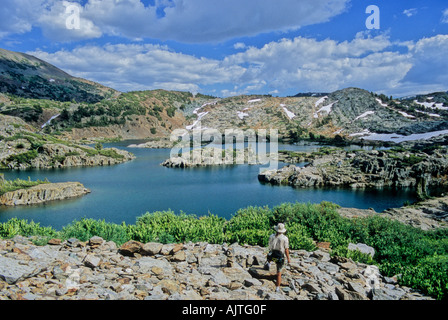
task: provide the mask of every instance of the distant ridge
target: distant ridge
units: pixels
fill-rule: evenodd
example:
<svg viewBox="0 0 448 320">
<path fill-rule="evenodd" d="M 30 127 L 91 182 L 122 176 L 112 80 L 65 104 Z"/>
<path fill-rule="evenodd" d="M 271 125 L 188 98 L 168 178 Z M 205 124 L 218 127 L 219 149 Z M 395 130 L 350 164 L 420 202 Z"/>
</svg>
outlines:
<svg viewBox="0 0 448 320">
<path fill-rule="evenodd" d="M 306 93 L 298 93 L 291 97 L 323 97 L 329 95 L 329 93 L 315 92 L 308 92 Z"/>
<path fill-rule="evenodd" d="M 424 95 L 418 94 L 404 98 L 395 98 L 356 87 L 350 87 L 328 93 L 320 92 L 301 92 L 289 97 L 274 97 L 269 94 L 243 95 L 221 98 L 187 92 L 160 90 L 119 92 L 94 82 L 74 77 L 47 62 L 26 54 L 0 49 L 0 113 L 21 118 L 39 130 L 62 135 L 70 140 L 79 141 L 86 139 L 144 139 L 154 141 L 159 145 L 165 145 L 158 140 L 168 141 L 174 129 L 183 129 L 190 131 L 197 127 L 218 129 L 221 133 L 228 129 L 277 129 L 281 141 L 292 142 L 304 139 L 318 140 L 333 139 L 397 141 L 404 136 L 426 134 L 444 134 L 448 129 L 448 93 L 443 91 Z"/>
<path fill-rule="evenodd" d="M 42 60 L 28 54 L 10 51 L 0 48 L 0 92 L 13 94 L 17 96 L 28 98 L 49 99 L 59 101 L 97 102 L 109 96 L 113 95 L 117 91 L 94 82 L 72 76 L 58 68 Z"/>
</svg>

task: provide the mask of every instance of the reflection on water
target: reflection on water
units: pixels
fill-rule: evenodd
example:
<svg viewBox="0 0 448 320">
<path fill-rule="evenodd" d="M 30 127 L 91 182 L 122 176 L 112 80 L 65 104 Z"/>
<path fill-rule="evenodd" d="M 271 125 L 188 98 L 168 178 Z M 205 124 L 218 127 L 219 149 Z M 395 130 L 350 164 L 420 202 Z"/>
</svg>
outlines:
<svg viewBox="0 0 448 320">
<path fill-rule="evenodd" d="M 50 170 L 4 171 L 6 179 L 46 179 L 52 182 L 79 181 L 93 192 L 78 199 L 25 207 L 10 208 L 0 207 L 0 222 L 4 222 L 14 217 L 40 222 L 42 226 L 52 226 L 58 229 L 84 217 L 103 220 L 116 223 L 126 222 L 131 224 L 135 223 L 137 217 L 147 212 L 170 209 L 177 213 L 181 211 L 200 216 L 210 213 L 229 218 L 240 208 L 251 206 L 274 206 L 284 202 L 302 202 L 319 203 L 323 201 L 330 201 L 346 207 L 373 208 L 379 212 L 387 208 L 401 206 L 406 201 L 415 202 L 415 193 L 408 190 L 371 190 L 331 189 L 297 189 L 287 186 L 273 186 L 259 183 L 257 176 L 261 166 L 248 164 L 184 169 L 167 168 L 160 165 L 170 154 L 170 149 L 127 149 L 138 157 L 131 162 L 108 167 L 55 169 Z M 313 151 L 319 148 L 318 143 L 308 145 L 279 145 L 279 150 Z M 104 145 L 124 148 L 133 143 L 141 143 L 141 141 L 127 141 Z"/>
</svg>

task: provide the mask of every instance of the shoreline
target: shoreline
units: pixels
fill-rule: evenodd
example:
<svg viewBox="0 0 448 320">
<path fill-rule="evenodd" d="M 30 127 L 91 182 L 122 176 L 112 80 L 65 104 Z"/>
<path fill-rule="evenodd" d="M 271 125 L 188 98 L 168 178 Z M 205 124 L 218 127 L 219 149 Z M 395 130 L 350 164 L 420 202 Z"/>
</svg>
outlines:
<svg viewBox="0 0 448 320">
<path fill-rule="evenodd" d="M 84 185 L 79 182 L 61 182 L 59 183 L 43 183 L 31 187 L 18 189 L 13 191 L 10 191 L 0 195 L 0 206 L 14 207 L 19 206 L 26 206 L 49 203 L 53 201 L 62 201 L 68 199 L 76 198 L 91 193 L 91 190 L 87 189 Z"/>
</svg>

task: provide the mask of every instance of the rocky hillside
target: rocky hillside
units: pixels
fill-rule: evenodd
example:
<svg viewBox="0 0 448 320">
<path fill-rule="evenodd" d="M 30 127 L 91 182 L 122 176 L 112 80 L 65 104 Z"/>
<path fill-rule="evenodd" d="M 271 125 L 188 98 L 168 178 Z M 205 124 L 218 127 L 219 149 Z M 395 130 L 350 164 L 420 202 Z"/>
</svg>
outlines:
<svg viewBox="0 0 448 320">
<path fill-rule="evenodd" d="M 53 168 L 80 166 L 111 165 L 135 159 L 133 155 L 125 151 L 113 148 L 109 149 L 95 148 L 88 146 L 72 143 L 62 139 L 58 139 L 50 135 L 39 133 L 32 127 L 19 118 L 1 115 L 0 116 L 0 168 L 5 169 Z"/>
<path fill-rule="evenodd" d="M 415 188 L 421 196 L 425 196 L 427 188 L 445 187 L 448 175 L 447 149 L 442 147 L 438 149 L 422 151 L 417 149 L 393 149 L 381 151 L 375 150 L 367 151 L 363 150 L 353 151 L 347 151 L 338 148 L 328 149 L 322 154 L 308 154 L 298 158 L 300 162 L 305 161 L 310 162 L 304 167 L 297 166 L 292 164 L 277 170 L 269 170 L 259 174 L 259 181 L 280 185 L 284 184 L 299 187 L 325 187 L 377 188 L 390 187 L 401 188 L 408 187 Z"/>
<path fill-rule="evenodd" d="M 4 49 L 0 49 L 0 92 L 12 94 L 17 96 L 29 98 L 48 99 L 60 101 L 97 102 L 116 93 L 116 91 L 101 85 L 84 79 L 76 78 L 48 63 L 33 56 L 22 53 L 9 51 Z"/>
<path fill-rule="evenodd" d="M 226 129 L 232 128 L 251 129 L 279 129 L 280 137 L 287 140 L 317 136 L 332 137 L 339 136 L 351 139 L 382 133 L 407 135 L 448 129 L 448 102 L 437 98 L 439 102 L 426 105 L 417 101 L 397 100 L 356 88 L 346 88 L 321 97 L 312 96 L 304 96 L 280 98 L 267 96 L 242 96 L 215 100 L 196 111 L 202 127 L 219 129 L 222 133 Z M 432 113 L 427 112 L 429 107 Z"/>
<path fill-rule="evenodd" d="M 396 99 L 357 88 L 348 88 L 330 93 L 307 93 L 289 97 L 273 97 L 269 95 L 246 95 L 222 98 L 182 92 L 159 90 L 121 93 L 86 80 L 74 78 L 63 71 L 43 61 L 28 55 L 0 49 L 0 93 L 0 114 L 19 117 L 36 128 L 71 140 L 94 139 L 146 139 L 150 141 L 167 141 L 174 129 L 212 128 L 224 133 L 226 129 L 278 129 L 280 139 L 289 142 L 305 138 L 333 138 L 355 140 L 362 139 L 394 141 L 397 137 L 434 132 L 438 136 L 448 129 L 448 96 L 446 92 Z M 410 139 L 429 138 L 426 136 L 417 136 Z M 168 145 L 163 142 L 154 145 Z"/>
<path fill-rule="evenodd" d="M 18 117 L 22 119 L 39 131 L 56 135 L 73 141 L 111 139 L 146 139 L 154 141 L 158 141 L 169 138 L 172 131 L 178 128 L 184 128 L 196 117 L 192 114 L 188 114 L 187 110 L 197 108 L 207 101 L 206 97 L 199 95 L 194 96 L 187 92 L 172 92 L 161 90 L 121 93 L 113 97 L 94 103 L 80 103 L 75 101 L 63 102 L 46 99 L 30 99 L 8 94 L 0 95 L 0 114 Z"/>
<path fill-rule="evenodd" d="M 396 279 L 382 276 L 375 266 L 357 263 L 349 259 L 332 257 L 324 248 L 316 251 L 292 250 L 290 263 L 283 274 L 280 292 L 275 292 L 275 266 L 268 270 L 262 269 L 266 259 L 266 248 L 240 245 L 236 243 L 231 245 L 221 245 L 205 243 L 195 243 L 171 244 L 128 242 L 119 247 L 113 242 L 107 242 L 96 236 L 84 243 L 74 238 L 64 241 L 53 239 L 45 246 L 35 246 L 26 238 L 17 236 L 10 240 L 0 240 L 0 300 L 206 300 L 433 300 L 411 289 L 397 285 Z"/>
</svg>

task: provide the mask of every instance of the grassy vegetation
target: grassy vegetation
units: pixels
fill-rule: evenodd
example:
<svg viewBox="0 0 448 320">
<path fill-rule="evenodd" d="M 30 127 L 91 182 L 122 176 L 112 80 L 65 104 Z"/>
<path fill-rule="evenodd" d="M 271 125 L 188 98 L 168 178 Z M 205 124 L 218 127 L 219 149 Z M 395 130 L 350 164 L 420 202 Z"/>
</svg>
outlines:
<svg viewBox="0 0 448 320">
<path fill-rule="evenodd" d="M 24 98 L 13 94 L 3 94 L 7 102 L 0 103 L 0 113 L 7 115 L 16 116 L 21 118 L 28 122 L 37 122 L 40 118 L 45 110 L 52 110 L 53 113 L 59 113 L 59 116 L 43 129 L 45 132 L 59 134 L 64 131 L 69 131 L 75 128 L 102 127 L 113 125 L 124 125 L 126 122 L 136 118 L 135 116 L 145 116 L 150 121 L 156 120 L 163 123 L 162 115 L 166 114 L 169 118 L 173 118 L 176 114 L 177 110 L 182 106 L 195 105 L 194 100 L 199 98 L 194 98 L 192 94 L 188 92 L 181 92 L 158 90 L 151 91 L 139 91 L 122 93 L 115 97 L 90 101 L 76 100 L 57 100 Z"/>
<path fill-rule="evenodd" d="M 102 144 L 98 142 L 95 148 L 96 149 L 84 147 L 65 140 L 60 139 L 48 134 L 42 134 L 25 131 L 22 131 L 12 136 L 3 138 L 4 142 L 13 141 L 25 141 L 29 143 L 29 150 L 9 156 L 3 164 L 3 167 L 7 168 L 7 163 L 14 162 L 25 165 L 30 165 L 33 160 L 38 157 L 41 152 L 42 154 L 42 146 L 46 144 L 60 144 L 77 149 L 64 154 L 54 155 L 50 161 L 50 163 L 57 163 L 55 162 L 63 163 L 68 156 L 79 156 L 83 150 L 89 157 L 100 155 L 120 161 L 124 160 L 124 156 L 112 149 L 103 149 Z M 22 146 L 18 149 L 25 149 L 25 145 L 24 142 L 19 142 L 15 147 Z M 97 147 L 101 144 L 101 148 Z"/>
<path fill-rule="evenodd" d="M 330 242 L 333 255 L 349 257 L 359 261 L 377 264 L 384 275 L 389 276 L 400 274 L 398 283 L 418 289 L 438 299 L 448 299 L 448 229 L 441 229 L 433 231 L 423 231 L 386 218 L 375 216 L 364 218 L 349 219 L 340 216 L 337 211 L 337 205 L 325 201 L 320 204 L 286 203 L 273 208 L 263 207 L 250 207 L 238 210 L 229 221 L 212 214 L 199 217 L 183 213 L 177 214 L 171 211 L 148 213 L 138 217 L 134 225 L 108 223 L 103 220 L 82 219 L 75 221 L 58 231 L 50 227 L 42 227 L 38 224 L 16 219 L 0 224 L 0 237 L 9 238 L 18 234 L 26 236 L 38 236 L 39 240 L 57 237 L 64 239 L 75 237 L 85 242 L 94 235 L 102 236 L 105 240 L 116 242 L 119 246 L 129 240 L 145 242 L 155 241 L 164 243 L 196 241 L 206 241 L 210 243 L 234 243 L 267 246 L 268 238 L 273 231 L 273 227 L 279 222 L 286 223 L 291 249 L 316 250 L 315 242 Z M 367 244 L 375 249 L 376 254 L 373 260 L 368 261 L 365 256 L 354 254 L 346 249 L 350 242 Z"/>
<path fill-rule="evenodd" d="M 30 179 L 26 180 L 17 179 L 13 180 L 6 180 L 4 179 L 2 174 L 0 174 L 0 196 L 8 192 L 16 191 L 16 190 L 29 188 L 38 185 L 42 184 L 49 183 L 48 181 L 40 181 L 42 180 L 31 181 Z"/>
</svg>

